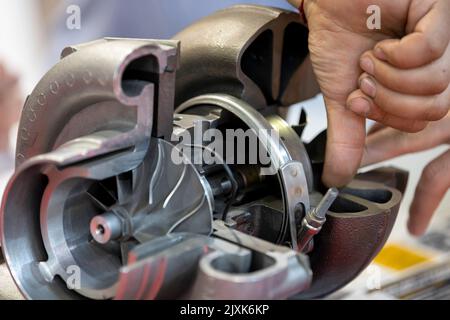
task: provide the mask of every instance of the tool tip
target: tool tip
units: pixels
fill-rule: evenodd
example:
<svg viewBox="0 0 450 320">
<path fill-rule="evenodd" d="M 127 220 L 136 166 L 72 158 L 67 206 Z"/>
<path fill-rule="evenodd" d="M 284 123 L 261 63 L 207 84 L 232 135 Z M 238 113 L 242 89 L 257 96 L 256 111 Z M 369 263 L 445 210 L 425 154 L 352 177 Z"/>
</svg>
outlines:
<svg viewBox="0 0 450 320">
<path fill-rule="evenodd" d="M 330 188 L 327 192 L 328 196 L 335 198 L 337 198 L 338 194 L 339 196 L 339 191 L 338 189 L 333 187 L 334 188 Z"/>
</svg>

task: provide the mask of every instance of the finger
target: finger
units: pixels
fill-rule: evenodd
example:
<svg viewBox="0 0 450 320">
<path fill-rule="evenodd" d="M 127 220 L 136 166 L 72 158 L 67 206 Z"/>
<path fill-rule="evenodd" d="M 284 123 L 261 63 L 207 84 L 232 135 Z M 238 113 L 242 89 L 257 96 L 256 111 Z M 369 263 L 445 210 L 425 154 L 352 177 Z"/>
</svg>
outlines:
<svg viewBox="0 0 450 320">
<path fill-rule="evenodd" d="M 393 91 L 387 88 L 381 84 L 371 76 L 366 73 L 363 73 L 359 80 L 361 91 L 371 98 L 373 99 L 374 104 L 378 106 L 384 111 L 390 114 L 407 119 L 427 121 L 436 121 L 441 119 L 448 113 L 450 106 L 450 86 L 442 93 L 438 95 L 428 96 L 420 96 L 408 95 Z"/>
<path fill-rule="evenodd" d="M 346 109 L 344 104 L 331 100 L 325 99 L 327 107 L 328 127 L 328 134 L 323 179 L 324 185 L 339 187 L 348 183 L 357 172 L 363 153 L 366 135 L 365 130 L 365 119 Z"/>
<path fill-rule="evenodd" d="M 449 85 L 450 81 L 450 46 L 448 46 L 444 56 L 428 65 L 413 69 L 399 69 L 375 57 L 373 51 L 369 51 L 363 54 L 360 61 L 360 65 L 363 70 L 374 77 L 380 83 L 385 87 L 396 92 L 413 95 L 434 95 L 439 94 L 445 91 Z"/>
<path fill-rule="evenodd" d="M 428 165 L 424 170 L 421 178 L 416 189 L 415 196 L 410 208 L 410 217 L 408 223 L 408 228 L 411 234 L 418 236 L 423 234 L 426 230 L 433 215 L 446 193 L 450 187 L 450 151 L 448 151 L 442 155 Z"/>
<path fill-rule="evenodd" d="M 415 68 L 428 64 L 442 56 L 449 43 L 450 33 L 450 19 L 447 18 L 450 13 L 450 1 L 439 1 L 432 5 L 428 12 L 417 23 L 412 33 L 399 40 L 385 40 L 380 42 L 375 48 L 375 53 L 381 60 L 385 60 L 395 67 L 404 69 Z"/>
<path fill-rule="evenodd" d="M 422 130 L 427 126 L 428 122 L 424 121 L 414 120 L 407 119 L 390 114 L 383 110 L 374 103 L 372 99 L 360 90 L 356 90 L 349 96 L 347 105 L 349 109 L 358 114 L 372 120 L 376 121 L 385 126 L 391 127 L 405 132 L 409 132 L 413 133 L 418 132 Z"/>
<path fill-rule="evenodd" d="M 383 129 L 367 137 L 366 146 L 361 165 L 365 166 L 387 160 L 404 154 L 422 151 L 448 142 L 450 138 L 450 130 L 448 129 L 450 125 L 450 116 L 442 120 L 431 124 L 425 129 L 418 133 L 406 133 L 390 128 Z"/>
</svg>

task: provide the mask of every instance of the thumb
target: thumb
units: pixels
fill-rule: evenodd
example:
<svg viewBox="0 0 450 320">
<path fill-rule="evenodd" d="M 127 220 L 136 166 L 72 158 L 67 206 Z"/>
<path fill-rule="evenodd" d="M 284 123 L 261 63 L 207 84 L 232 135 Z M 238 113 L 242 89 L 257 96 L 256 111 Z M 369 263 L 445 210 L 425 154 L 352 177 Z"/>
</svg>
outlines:
<svg viewBox="0 0 450 320">
<path fill-rule="evenodd" d="M 323 176 L 324 185 L 338 187 L 343 186 L 349 182 L 355 175 L 360 165 L 363 154 L 366 136 L 365 125 L 365 119 L 357 115 L 345 107 L 345 103 L 340 103 L 334 100 L 325 98 L 325 103 L 327 107 L 328 126 L 326 154 Z"/>
</svg>

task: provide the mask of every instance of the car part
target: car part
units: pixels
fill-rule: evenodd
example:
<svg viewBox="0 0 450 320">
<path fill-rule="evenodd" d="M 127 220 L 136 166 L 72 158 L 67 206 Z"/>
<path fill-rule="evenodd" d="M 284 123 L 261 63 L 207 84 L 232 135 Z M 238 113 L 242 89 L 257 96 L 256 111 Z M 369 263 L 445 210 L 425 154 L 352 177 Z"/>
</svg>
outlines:
<svg viewBox="0 0 450 320">
<path fill-rule="evenodd" d="M 327 192 L 317 206 L 313 209 L 306 213 L 302 221 L 300 229 L 298 234 L 298 238 L 300 242 L 298 245 L 298 250 L 302 252 L 308 252 L 312 250 L 313 241 L 313 237 L 320 232 L 323 225 L 326 221 L 326 215 L 332 205 L 338 196 L 339 192 L 336 188 L 330 188 Z"/>
<path fill-rule="evenodd" d="M 16 172 L 9 183 L 3 200 L 1 221 L 2 249 L 13 278 L 24 296 L 31 299 L 163 299 L 174 298 L 197 299 L 283 299 L 293 297 L 320 297 L 340 288 L 362 271 L 384 244 L 394 223 L 406 174 L 397 170 L 373 172 L 357 177 L 332 204 L 321 232 L 308 242 L 308 255 L 298 251 L 304 240 L 301 230 L 302 219 L 329 206 L 330 202 L 316 210 L 324 190 L 320 182 L 324 145 L 323 134 L 306 147 L 300 139 L 304 122 L 291 128 L 277 113 L 277 109 L 317 93 L 306 44 L 307 32 L 300 24 L 296 14 L 277 9 L 254 6 L 237 6 L 217 13 L 198 22 L 170 40 L 106 39 L 64 49 L 61 60 L 39 83 L 25 104 L 19 129 Z M 223 153 L 212 149 L 205 139 L 185 141 L 184 137 L 198 133 L 204 138 L 212 130 L 219 134 L 216 143 L 227 143 L 229 130 L 244 134 L 243 149 L 225 148 Z M 212 163 L 194 158 L 198 153 L 220 160 Z M 259 156 L 256 162 L 250 161 L 256 145 Z"/>
</svg>

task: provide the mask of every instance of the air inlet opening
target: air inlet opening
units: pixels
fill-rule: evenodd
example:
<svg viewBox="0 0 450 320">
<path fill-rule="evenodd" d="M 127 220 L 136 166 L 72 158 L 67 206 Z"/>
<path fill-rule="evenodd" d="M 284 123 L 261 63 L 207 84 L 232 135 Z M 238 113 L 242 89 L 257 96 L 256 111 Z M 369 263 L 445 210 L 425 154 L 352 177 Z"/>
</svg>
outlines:
<svg viewBox="0 0 450 320">
<path fill-rule="evenodd" d="M 215 258 L 211 261 L 211 265 L 215 270 L 231 274 L 246 274 L 262 270 L 267 268 L 271 266 L 275 263 L 274 259 L 263 254 L 258 252 L 252 252 L 249 262 L 248 257 L 244 257 L 232 254 L 224 254 L 219 256 Z"/>
<path fill-rule="evenodd" d="M 377 189 L 357 189 L 347 188 L 343 190 L 343 192 L 344 193 L 350 194 L 364 199 L 373 202 L 380 204 L 384 204 L 390 201 L 391 200 L 393 195 L 391 191 L 387 190 Z"/>
<path fill-rule="evenodd" d="M 366 211 L 368 208 L 362 205 L 349 200 L 341 197 L 338 197 L 334 202 L 330 209 L 331 212 L 338 213 L 356 213 Z"/>
<path fill-rule="evenodd" d="M 273 59 L 273 32 L 270 30 L 266 30 L 258 36 L 245 52 L 242 58 L 241 67 L 243 71 L 250 79 L 256 83 L 263 93 L 268 104 L 272 104 L 274 101 L 272 94 L 272 81 Z"/>
<path fill-rule="evenodd" d="M 212 261 L 211 262 L 211 266 L 215 269 L 226 273 L 235 274 L 246 273 L 247 271 L 242 266 L 242 264 L 239 257 L 232 255 L 226 254 L 228 255 L 223 255 L 216 258 Z"/>
<path fill-rule="evenodd" d="M 308 29 L 297 23 L 290 23 L 285 29 L 283 45 L 282 67 L 280 83 L 280 98 L 282 97 L 284 92 L 287 88 L 292 77 L 309 53 L 308 47 L 304 45 L 307 41 L 308 37 Z"/>
</svg>

